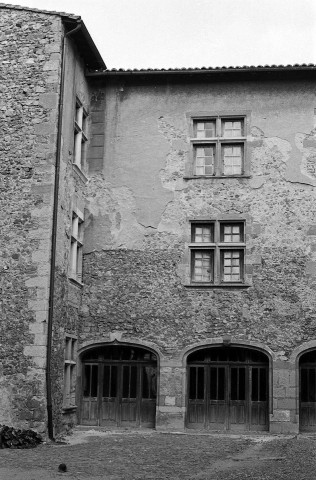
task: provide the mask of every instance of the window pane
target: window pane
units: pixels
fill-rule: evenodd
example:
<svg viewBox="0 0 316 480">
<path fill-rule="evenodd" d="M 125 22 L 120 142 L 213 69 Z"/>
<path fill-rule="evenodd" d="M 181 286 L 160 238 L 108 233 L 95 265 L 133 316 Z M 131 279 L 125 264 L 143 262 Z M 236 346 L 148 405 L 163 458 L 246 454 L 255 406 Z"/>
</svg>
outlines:
<svg viewBox="0 0 316 480">
<path fill-rule="evenodd" d="M 231 368 L 231 400 L 245 400 L 245 384 L 246 386 L 245 377 L 245 369 L 244 367 L 234 368 L 235 367 Z"/>
<path fill-rule="evenodd" d="M 103 397 L 114 397 L 116 396 L 117 376 L 117 367 L 115 366 L 104 366 L 103 387 Z"/>
<path fill-rule="evenodd" d="M 147 367 L 143 367 L 142 382 L 142 397 L 145 398 L 152 399 L 156 398 L 156 368 L 154 367 L 149 366 Z"/>
<path fill-rule="evenodd" d="M 194 136 L 197 138 L 206 138 L 215 137 L 215 130 L 216 122 L 214 121 L 208 121 L 202 122 L 204 121 L 199 121 L 194 123 Z"/>
<path fill-rule="evenodd" d="M 189 398 L 193 400 L 202 399 L 204 398 L 204 368 L 202 367 L 190 367 L 190 385 Z"/>
<path fill-rule="evenodd" d="M 225 368 L 221 367 L 210 367 L 210 400 L 224 400 L 225 396 Z"/>
<path fill-rule="evenodd" d="M 78 104 L 76 104 L 76 107 L 75 120 L 79 127 L 82 128 L 83 116 L 83 107 Z"/>
<path fill-rule="evenodd" d="M 218 398 L 218 369 L 215 367 L 211 367 L 210 370 L 210 400 L 217 400 Z"/>
<path fill-rule="evenodd" d="M 197 372 L 198 370 L 197 381 L 197 399 L 203 399 L 204 397 L 204 368 L 202 367 L 198 367 Z"/>
<path fill-rule="evenodd" d="M 302 368 L 301 371 L 301 401 L 304 402 L 308 402 L 308 369 L 306 368 Z"/>
<path fill-rule="evenodd" d="M 231 384 L 231 400 L 238 400 L 238 369 L 236 368 L 231 368 L 231 380 L 230 378 Z"/>
<path fill-rule="evenodd" d="M 251 400 L 254 401 L 258 401 L 259 399 L 259 383 L 258 379 L 259 369 L 255 367 L 253 367 L 252 370 L 252 396 Z"/>
<path fill-rule="evenodd" d="M 315 402 L 316 400 L 315 389 L 316 391 L 315 370 L 314 368 L 310 368 L 308 371 L 308 386 L 309 390 L 308 401 L 311 402 Z"/>
<path fill-rule="evenodd" d="M 111 369 L 111 374 L 110 393 L 110 397 L 116 397 L 117 387 L 117 374 L 118 376 L 117 370 L 117 366 L 112 366 Z"/>
<path fill-rule="evenodd" d="M 103 397 L 108 397 L 110 396 L 109 391 L 110 393 L 111 372 L 111 367 L 109 366 L 104 366 L 103 383 Z"/>
<path fill-rule="evenodd" d="M 223 367 L 219 368 L 218 369 L 218 400 L 224 400 L 225 398 L 225 368 L 221 368 Z"/>
<path fill-rule="evenodd" d="M 202 224 L 198 225 L 196 224 L 192 224 L 192 241 L 195 242 L 209 242 L 209 243 L 214 241 L 213 234 L 213 224 Z"/>
<path fill-rule="evenodd" d="M 90 396 L 90 392 L 91 374 L 91 366 L 89 365 L 85 365 L 84 368 L 84 380 L 83 391 L 83 395 L 84 397 L 88 397 Z"/>
<path fill-rule="evenodd" d="M 123 388 L 122 397 L 125 398 L 136 398 L 137 380 L 137 367 L 135 366 L 123 366 Z"/>
<path fill-rule="evenodd" d="M 261 401 L 266 401 L 267 399 L 267 371 L 265 368 L 261 368 L 259 369 L 260 375 L 260 381 L 259 386 L 260 390 L 259 399 Z"/>
<path fill-rule="evenodd" d="M 212 146 L 205 146 L 201 147 L 195 147 L 195 175 L 214 175 L 214 158 L 215 148 Z"/>
<path fill-rule="evenodd" d="M 196 368 L 194 367 L 190 367 L 190 381 L 189 398 L 192 399 L 196 399 Z"/>
<path fill-rule="evenodd" d="M 192 280 L 200 282 L 209 282 L 213 281 L 213 252 L 209 250 L 202 251 L 194 250 L 192 253 Z"/>
<path fill-rule="evenodd" d="M 96 365 L 92 365 L 91 386 L 91 397 L 97 397 L 98 387 L 98 366 Z"/>
<path fill-rule="evenodd" d="M 242 175 L 243 149 L 241 145 L 222 145 L 223 153 L 223 171 L 224 175 Z"/>
<path fill-rule="evenodd" d="M 223 136 L 231 138 L 235 137 L 239 137 L 243 136 L 243 121 L 241 120 L 234 120 L 236 121 L 229 120 L 225 120 L 223 121 L 222 132 Z"/>
<path fill-rule="evenodd" d="M 222 224 L 221 227 L 221 241 L 230 243 L 235 242 L 242 242 L 243 240 L 243 224 Z"/>
</svg>

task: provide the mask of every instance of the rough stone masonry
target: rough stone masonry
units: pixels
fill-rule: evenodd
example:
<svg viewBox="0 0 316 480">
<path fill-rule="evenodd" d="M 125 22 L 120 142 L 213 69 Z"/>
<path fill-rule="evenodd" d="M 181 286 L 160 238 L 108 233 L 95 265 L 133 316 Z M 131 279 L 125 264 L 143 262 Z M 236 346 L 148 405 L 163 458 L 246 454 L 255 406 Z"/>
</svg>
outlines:
<svg viewBox="0 0 316 480">
<path fill-rule="evenodd" d="M 1 162 L 1 267 L 0 378 L 0 423 L 31 427 L 42 431 L 46 429 L 45 371 L 46 353 L 46 327 L 48 303 L 49 257 L 51 238 L 54 171 L 56 152 L 57 115 L 61 60 L 61 19 L 55 16 L 16 9 L 18 10 L 1 10 L 0 20 L 1 78 L 0 122 L 1 136 L 0 140 Z"/>
<path fill-rule="evenodd" d="M 269 384 L 268 427 L 271 432 L 299 432 L 300 424 L 300 355 L 316 349 L 315 283 L 316 265 L 316 213 L 315 209 L 316 163 L 314 66 L 166 71 L 114 71 L 87 67 L 87 53 L 96 52 L 89 38 L 66 41 L 64 70 L 62 66 L 62 46 L 65 33 L 61 14 L 0 6 L 1 79 L 0 83 L 1 221 L 0 422 L 45 431 L 47 418 L 45 383 L 50 260 L 58 125 L 62 124 L 56 227 L 57 231 L 52 354 L 53 415 L 56 432 L 83 419 L 94 426 L 107 421 L 107 399 L 114 397 L 109 425 L 120 426 L 124 420 L 124 366 L 133 371 L 134 351 L 143 351 L 142 362 L 151 355 L 156 357 L 157 375 L 154 422 L 158 429 L 182 430 L 186 427 L 189 399 L 188 358 L 192 353 L 230 345 L 233 351 L 264 353 L 267 359 Z M 212 284 L 196 285 L 192 281 L 192 222 L 226 222 L 245 224 L 244 276 L 239 285 Z M 210 119 L 218 124 L 225 119 L 242 118 L 245 123 L 243 170 L 241 175 L 195 175 L 194 170 L 196 139 L 192 137 L 192 121 Z M 79 211 L 83 225 L 83 277 L 70 278 L 70 251 L 74 235 L 71 223 Z M 74 138 L 78 128 L 74 121 L 78 104 L 86 110 L 86 137 L 80 166 L 75 165 Z M 77 401 L 65 406 L 65 338 L 72 338 L 76 348 L 73 353 L 71 385 Z M 136 418 L 141 418 L 144 371 L 138 365 L 136 384 Z M 119 372 L 112 384 L 113 396 L 106 394 L 106 367 Z M 58 114 L 62 74 L 65 81 L 61 118 Z M 203 142 L 207 145 L 223 145 L 221 135 Z M 127 414 L 133 426 L 133 404 Z M 123 352 L 120 360 L 111 358 L 118 351 Z"/>
</svg>

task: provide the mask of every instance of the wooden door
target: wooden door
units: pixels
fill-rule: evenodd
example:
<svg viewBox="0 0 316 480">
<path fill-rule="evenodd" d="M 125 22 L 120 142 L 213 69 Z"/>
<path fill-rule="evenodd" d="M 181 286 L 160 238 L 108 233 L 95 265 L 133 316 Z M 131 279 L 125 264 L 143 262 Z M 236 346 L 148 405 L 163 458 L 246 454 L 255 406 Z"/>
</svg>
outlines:
<svg viewBox="0 0 316 480">
<path fill-rule="evenodd" d="M 207 407 L 206 418 L 207 416 L 206 426 L 215 430 L 223 430 L 227 429 L 227 413 L 228 408 L 227 401 L 227 394 L 228 366 L 211 366 L 207 368 L 207 397 Z"/>
<path fill-rule="evenodd" d="M 91 425 L 99 425 L 98 400 L 99 374 L 99 365 L 97 364 L 90 363 L 84 365 L 83 374 L 84 383 L 83 384 L 83 393 L 81 415 L 81 423 Z"/>
<path fill-rule="evenodd" d="M 300 431 L 312 432 L 316 432 L 316 348 L 305 353 L 300 357 L 299 366 L 300 373 L 299 378 L 299 407 L 300 427 Z"/>
<path fill-rule="evenodd" d="M 248 377 L 249 369 L 244 366 L 229 366 L 229 386 L 227 392 L 228 413 L 227 424 L 228 430 L 246 430 L 248 425 L 248 408 L 249 398 Z"/>
<path fill-rule="evenodd" d="M 189 366 L 188 375 L 189 377 L 188 382 L 189 386 L 187 420 L 189 428 L 201 428 L 201 425 L 206 426 L 205 417 L 205 387 L 206 383 L 205 378 L 205 367 L 201 365 L 202 366 L 194 366 Z"/>
<path fill-rule="evenodd" d="M 268 405 L 268 366 L 251 366 L 249 371 L 250 379 L 251 397 L 250 395 L 249 414 L 250 430 L 263 431 L 268 430 L 269 419 L 268 414 L 269 410 Z"/>
<path fill-rule="evenodd" d="M 122 426 L 139 425 L 139 390 L 140 386 L 139 371 L 140 370 L 137 365 L 120 365 L 121 373 L 121 383 L 119 395 L 120 411 L 120 417 L 118 420 Z"/>
<path fill-rule="evenodd" d="M 118 370 L 118 366 L 109 364 L 102 364 L 101 369 L 102 374 L 101 383 L 101 402 L 99 414 L 100 420 L 100 425 L 108 425 L 108 426 L 117 424 L 118 411 L 118 381 L 119 377 Z"/>
<path fill-rule="evenodd" d="M 157 380 L 156 375 L 157 369 L 155 359 L 155 355 L 145 349 L 124 347 L 111 348 L 107 347 L 104 351 L 100 347 L 87 354 L 86 358 L 83 358 L 83 392 L 81 410 L 81 423 L 91 425 L 133 427 L 154 427 L 156 414 L 156 388 Z M 90 358 L 97 359 L 94 361 L 89 361 Z"/>
<path fill-rule="evenodd" d="M 188 428 L 202 429 L 242 431 L 251 430 L 257 431 L 268 430 L 268 361 L 261 352 L 235 348 L 221 348 L 207 349 L 203 352 L 199 351 L 189 357 L 188 382 L 187 424 Z"/>
<path fill-rule="evenodd" d="M 152 365 L 146 365 L 148 366 L 141 365 L 140 371 L 141 375 L 140 382 L 141 387 L 140 398 L 140 424 L 144 427 L 155 427 L 156 408 L 157 382 L 156 367 Z"/>
<path fill-rule="evenodd" d="M 300 430 L 308 432 L 308 431 L 312 432 L 316 431 L 316 365 L 308 364 L 300 366 L 300 406 L 299 410 L 300 416 Z"/>
</svg>

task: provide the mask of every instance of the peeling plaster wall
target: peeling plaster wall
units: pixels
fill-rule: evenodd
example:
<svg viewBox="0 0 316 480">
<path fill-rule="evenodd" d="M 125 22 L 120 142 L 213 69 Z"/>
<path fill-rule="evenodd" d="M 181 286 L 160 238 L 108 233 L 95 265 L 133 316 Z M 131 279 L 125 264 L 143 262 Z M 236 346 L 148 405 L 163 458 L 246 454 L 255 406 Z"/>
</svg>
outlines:
<svg viewBox="0 0 316 480">
<path fill-rule="evenodd" d="M 81 335 L 81 341 L 110 340 L 110 333 L 119 332 L 123 338 L 150 342 L 162 351 L 165 361 L 174 361 L 183 349 L 200 342 L 229 335 L 237 341 L 258 342 L 272 350 L 282 370 L 294 348 L 316 336 L 316 267 L 315 122 L 314 109 L 316 101 L 314 83 L 309 80 L 205 83 L 136 85 L 108 80 L 106 88 L 95 83 L 95 96 L 102 91 L 106 99 L 104 155 L 93 163 L 86 192 L 88 216 L 85 251 Z M 251 286 L 247 289 L 187 289 L 189 260 L 187 245 L 190 236 L 188 219 L 203 217 L 214 219 L 222 215 L 238 215 L 246 220 L 246 274 Z M 248 111 L 247 150 L 251 178 L 231 179 L 184 179 L 185 166 L 189 159 L 188 112 L 220 113 Z M 177 407 L 184 409 L 184 398 L 180 390 L 174 401 Z M 289 418 L 294 422 L 295 410 L 288 402 Z M 282 399 L 275 397 L 275 412 L 280 411 Z M 173 410 L 175 417 L 183 414 L 183 410 Z M 164 398 L 160 398 L 161 406 L 166 405 Z M 168 382 L 161 381 L 164 389 Z"/>
<path fill-rule="evenodd" d="M 46 336 L 49 284 L 53 194 L 56 152 L 56 143 L 61 57 L 62 27 L 60 17 L 20 10 L 9 10 L 0 7 L 1 96 L 0 136 L 1 242 L 0 273 L 1 292 L 0 323 L 0 423 L 46 431 L 46 394 L 45 390 Z"/>
<path fill-rule="evenodd" d="M 87 189 L 88 208 L 93 228 L 88 234 L 86 263 L 94 255 L 107 256 L 106 250 L 124 249 L 116 255 L 128 255 L 128 250 L 135 250 L 141 257 L 145 251 L 157 250 L 162 253 L 173 248 L 175 257 L 184 257 L 184 240 L 187 235 L 187 219 L 202 216 L 213 218 L 220 214 L 238 214 L 249 217 L 249 229 L 247 240 L 249 267 L 254 279 L 254 287 L 246 292 L 189 292 L 182 288 L 183 295 L 193 299 L 200 295 L 204 298 L 236 297 L 247 304 L 249 318 L 253 309 L 255 319 L 248 320 L 250 331 L 240 329 L 240 335 L 256 338 L 262 334 L 254 332 L 253 321 L 261 323 L 267 317 L 261 301 L 260 317 L 254 305 L 254 296 L 279 296 L 292 298 L 292 294 L 280 293 L 280 281 L 275 282 L 276 271 L 282 270 L 281 279 L 286 291 L 289 287 L 283 269 L 303 267 L 294 273 L 297 284 L 301 281 L 300 295 L 309 298 L 308 305 L 313 308 L 312 282 L 314 237 L 308 233 L 315 222 L 314 177 L 304 169 L 305 158 L 312 164 L 313 146 L 302 147 L 304 141 L 312 145 L 314 121 L 314 92 L 311 84 L 298 82 L 293 84 L 269 83 L 261 84 L 250 83 L 243 85 L 234 84 L 161 87 L 113 87 L 107 91 L 107 116 L 109 120 L 106 132 L 106 151 L 102 173 L 92 177 Z M 251 161 L 251 179 L 207 179 L 187 181 L 183 179 L 184 166 L 188 152 L 188 134 L 185 114 L 189 111 L 212 111 L 251 111 L 247 148 Z M 286 342 L 289 351 L 303 338 L 290 335 L 291 340 Z M 181 288 L 181 262 L 177 262 L 175 273 Z M 262 283 L 264 278 L 270 285 L 269 294 L 265 295 Z M 272 311 L 283 318 L 285 309 L 272 307 Z M 156 276 L 149 273 L 145 283 L 152 284 Z M 293 313 L 291 300 L 285 311 Z M 187 310 L 187 315 L 195 324 L 193 313 Z M 226 326 L 222 332 L 215 328 L 213 334 L 228 332 Z M 294 329 L 301 329 L 303 324 L 297 325 L 295 316 Z M 277 342 L 284 347 L 284 339 L 282 335 Z M 186 338 L 178 337 L 177 342 L 187 342 Z M 270 335 L 265 339 L 268 344 L 273 343 Z M 169 290 L 169 281 L 164 281 L 165 289 Z M 267 268 L 270 263 L 274 274 Z M 131 322 L 131 328 L 135 328 L 135 322 Z M 157 192 L 162 192 L 157 201 Z M 234 324 L 230 330 L 236 332 Z M 211 109 L 204 109 L 209 104 Z"/>
<path fill-rule="evenodd" d="M 314 139 L 314 112 L 315 96 L 312 82 L 294 82 L 230 83 L 216 84 L 135 86 L 110 84 L 106 90 L 106 123 L 104 163 L 99 165 L 100 172 L 93 173 L 86 191 L 88 218 L 85 252 L 86 267 L 97 262 L 98 268 L 104 268 L 108 255 L 126 256 L 127 266 L 135 263 L 128 258 L 129 254 L 142 256 L 152 251 L 166 256 L 172 250 L 175 259 L 174 278 L 181 292 L 192 304 L 200 295 L 203 300 L 201 308 L 209 312 L 209 301 L 214 308 L 214 297 L 219 319 L 206 322 L 205 330 L 217 334 L 236 332 L 235 323 L 239 325 L 238 336 L 261 340 L 275 348 L 289 351 L 310 335 L 310 320 L 304 332 L 304 317 L 312 314 L 314 306 L 314 235 L 310 233 L 316 224 L 313 164 L 315 158 Z M 252 277 L 253 285 L 248 291 L 188 291 L 183 286 L 186 274 L 185 244 L 188 240 L 188 219 L 203 216 L 214 218 L 224 214 L 237 214 L 247 219 L 247 272 Z M 251 179 L 184 179 L 184 168 L 189 156 L 189 136 L 186 113 L 196 111 L 214 113 L 224 111 L 250 111 L 246 152 L 251 164 Z M 156 286 L 155 263 L 153 272 L 147 265 L 143 282 L 151 285 L 154 300 L 160 287 Z M 227 315 L 223 306 L 225 298 L 234 299 L 233 325 L 222 324 Z M 278 326 L 279 320 L 289 316 L 293 328 L 288 339 L 283 338 L 284 324 Z M 106 322 L 115 322 L 120 314 L 110 315 L 98 308 L 100 316 L 104 315 Z M 175 344 L 173 337 L 166 331 L 161 345 Z M 242 312 L 244 303 L 248 310 L 247 326 L 243 327 Z M 176 335 L 179 346 L 185 346 L 191 338 Z M 107 295 L 115 290 L 117 284 L 113 281 L 113 288 L 101 290 L 106 304 Z M 83 306 L 87 310 L 94 297 L 86 294 Z M 195 324 L 195 314 L 189 308 L 185 314 Z M 264 327 L 265 339 L 261 336 L 262 322 L 269 323 L 269 328 Z M 166 279 L 163 283 L 168 298 L 170 283 Z M 150 326 L 152 336 L 156 336 L 156 326 Z M 124 309 L 124 302 L 118 302 L 117 309 Z M 138 327 L 133 320 L 128 328 L 133 329 Z M 177 307 L 173 308 L 173 316 L 177 318 Z M 85 284 L 90 279 L 85 270 Z M 292 303 L 301 305 L 292 310 Z M 276 300 L 271 303 L 271 293 Z M 136 311 L 140 305 L 135 301 Z M 148 313 L 143 309 L 144 318 Z M 270 306 L 266 309 L 266 300 Z"/>
</svg>

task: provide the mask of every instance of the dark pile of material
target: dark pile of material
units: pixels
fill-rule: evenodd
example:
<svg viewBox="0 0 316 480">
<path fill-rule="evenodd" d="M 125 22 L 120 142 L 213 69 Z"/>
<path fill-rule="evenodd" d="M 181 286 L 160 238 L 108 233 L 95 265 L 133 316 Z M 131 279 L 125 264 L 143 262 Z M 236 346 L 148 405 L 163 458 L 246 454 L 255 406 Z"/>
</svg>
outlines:
<svg viewBox="0 0 316 480">
<path fill-rule="evenodd" d="M 23 430 L 17 429 L 3 425 L 0 425 L 0 448 L 15 448 L 19 449 L 36 447 L 42 440 L 41 436 L 36 432 L 32 430 Z"/>
</svg>

